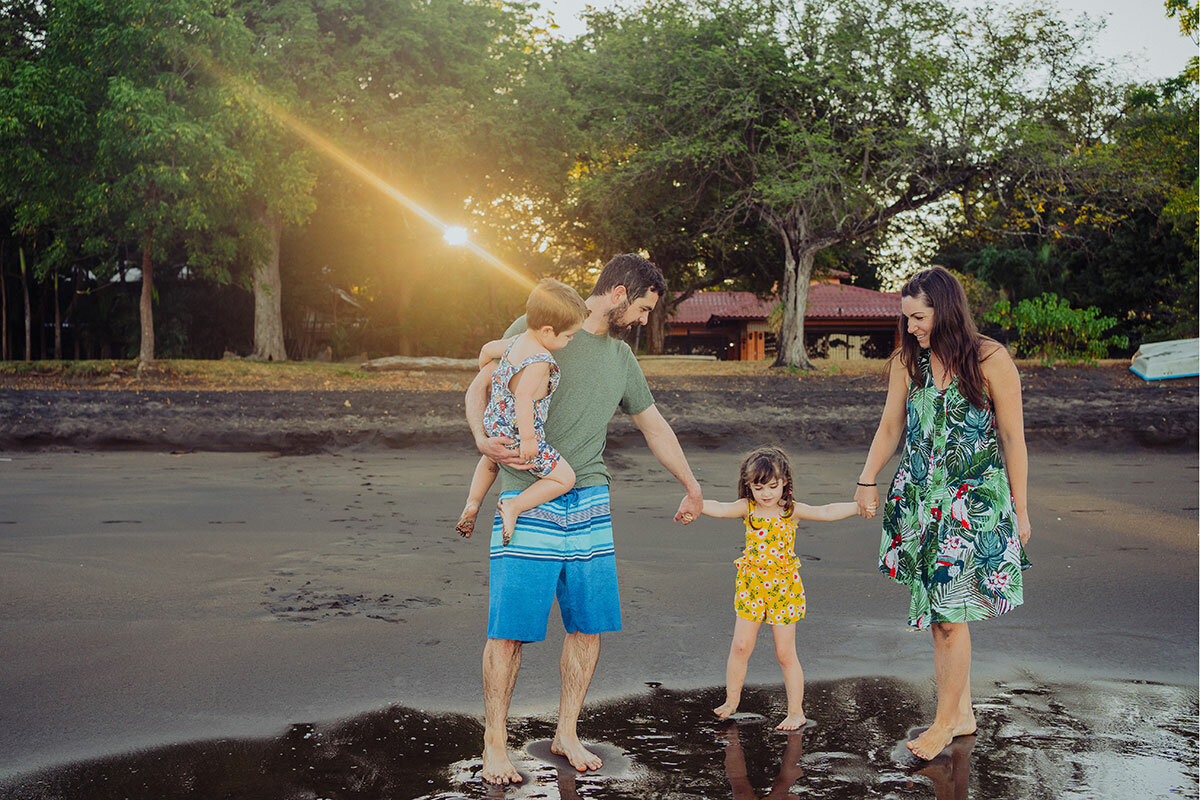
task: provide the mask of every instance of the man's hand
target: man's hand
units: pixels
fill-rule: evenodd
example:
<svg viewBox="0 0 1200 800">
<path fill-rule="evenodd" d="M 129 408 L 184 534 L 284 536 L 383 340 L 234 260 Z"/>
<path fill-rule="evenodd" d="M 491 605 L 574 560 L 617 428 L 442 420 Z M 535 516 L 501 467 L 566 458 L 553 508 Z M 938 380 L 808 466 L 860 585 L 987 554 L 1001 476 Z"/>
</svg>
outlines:
<svg viewBox="0 0 1200 800">
<path fill-rule="evenodd" d="M 519 446 L 518 452 L 522 462 L 528 462 L 533 460 L 538 454 L 538 446 L 536 441 L 522 441 Z"/>
<path fill-rule="evenodd" d="M 485 438 L 476 441 L 479 452 L 495 462 L 517 470 L 528 470 L 534 468 L 535 464 L 525 464 L 518 449 L 511 447 L 517 443 L 508 437 Z"/>
<path fill-rule="evenodd" d="M 689 492 L 683 499 L 675 516 L 674 520 L 685 525 L 690 524 L 700 517 L 704 502 L 700 489 L 696 488 L 693 492 Z"/>
</svg>

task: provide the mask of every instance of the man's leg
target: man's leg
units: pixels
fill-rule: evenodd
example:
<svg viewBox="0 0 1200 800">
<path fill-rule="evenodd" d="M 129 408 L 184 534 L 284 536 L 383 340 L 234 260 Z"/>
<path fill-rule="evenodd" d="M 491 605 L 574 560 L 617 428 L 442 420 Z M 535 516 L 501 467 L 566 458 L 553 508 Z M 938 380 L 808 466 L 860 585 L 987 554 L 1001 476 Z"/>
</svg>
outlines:
<svg viewBox="0 0 1200 800">
<path fill-rule="evenodd" d="M 483 674 L 485 717 L 483 764 L 482 778 L 485 782 L 497 784 L 521 783 L 522 779 L 507 755 L 507 715 L 510 705 L 514 686 L 521 662 L 522 643 L 514 640 L 489 638 L 486 642 L 483 654 Z"/>
<path fill-rule="evenodd" d="M 564 640 L 560 665 L 561 675 L 561 695 L 557 729 L 551 748 L 552 752 L 565 756 L 575 768 L 582 772 L 598 769 L 602 766 L 602 760 L 584 747 L 577 736 L 577 723 L 598 658 L 600 649 L 600 634 L 566 633 Z"/>
</svg>

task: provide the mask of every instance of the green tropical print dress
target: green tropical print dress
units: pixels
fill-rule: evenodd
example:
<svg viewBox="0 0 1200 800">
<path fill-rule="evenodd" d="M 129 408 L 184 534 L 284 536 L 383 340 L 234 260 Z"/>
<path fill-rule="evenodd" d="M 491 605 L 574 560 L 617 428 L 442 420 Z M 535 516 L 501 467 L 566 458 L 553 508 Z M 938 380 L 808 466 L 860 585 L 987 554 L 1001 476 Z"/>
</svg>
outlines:
<svg viewBox="0 0 1200 800">
<path fill-rule="evenodd" d="M 1012 495 L 997 441 L 994 412 L 973 407 L 960 392 L 956 376 L 943 392 L 938 390 L 932 375 L 929 351 L 923 349 L 919 368 L 925 382 L 912 381 L 907 398 L 907 417 L 903 455 L 884 504 L 879 570 L 910 589 L 909 625 L 922 630 L 934 622 L 964 622 L 988 619 L 1023 604 L 1022 571 L 1031 565 L 1019 540 Z"/>
</svg>

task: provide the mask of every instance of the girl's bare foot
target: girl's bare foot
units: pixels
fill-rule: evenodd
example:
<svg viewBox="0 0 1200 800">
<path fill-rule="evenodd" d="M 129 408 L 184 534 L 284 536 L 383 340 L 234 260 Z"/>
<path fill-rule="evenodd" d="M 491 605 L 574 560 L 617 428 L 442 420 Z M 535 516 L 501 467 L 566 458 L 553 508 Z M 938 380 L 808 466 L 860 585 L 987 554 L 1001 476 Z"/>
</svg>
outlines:
<svg viewBox="0 0 1200 800">
<path fill-rule="evenodd" d="M 724 719 L 729 717 L 737 711 L 739 700 L 727 700 L 725 703 L 713 709 L 714 713 L 719 717 Z"/>
<path fill-rule="evenodd" d="M 577 738 L 569 738 L 556 733 L 551 745 L 551 752 L 566 757 L 573 767 L 582 772 L 599 769 L 603 763 L 599 757 L 585 748 Z"/>
<path fill-rule="evenodd" d="M 906 742 L 906 746 L 916 756 L 927 761 L 934 758 L 950 745 L 954 737 L 953 728 L 944 724 L 935 722 L 928 729 L 915 739 Z"/>
<path fill-rule="evenodd" d="M 472 534 L 479 509 L 479 504 L 468 500 L 456 525 L 456 531 L 464 538 L 470 538 Z"/>
<path fill-rule="evenodd" d="M 802 711 L 796 714 L 789 714 L 776 726 L 776 730 L 796 730 L 803 727 L 807 721 L 806 717 Z"/>
<path fill-rule="evenodd" d="M 498 504 L 498 510 L 501 516 L 502 522 L 502 544 L 507 545 L 510 543 L 515 527 L 518 515 L 512 506 L 512 501 L 507 500 L 501 500 Z"/>
</svg>

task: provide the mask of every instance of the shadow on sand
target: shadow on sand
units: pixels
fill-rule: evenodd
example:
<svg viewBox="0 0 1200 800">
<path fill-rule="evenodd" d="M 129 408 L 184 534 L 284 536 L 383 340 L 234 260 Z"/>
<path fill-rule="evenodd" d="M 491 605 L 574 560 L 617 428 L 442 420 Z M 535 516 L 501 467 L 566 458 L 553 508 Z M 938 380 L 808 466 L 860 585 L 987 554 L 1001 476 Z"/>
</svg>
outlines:
<svg viewBox="0 0 1200 800">
<path fill-rule="evenodd" d="M 977 736 L 961 737 L 931 763 L 917 763 L 903 747 L 913 724 L 929 714 L 932 699 L 922 687 L 888 679 L 864 678 L 809 684 L 805 707 L 813 722 L 799 733 L 776 732 L 772 724 L 783 715 L 785 701 L 781 688 L 748 689 L 737 723 L 715 719 L 709 710 L 724 698 L 721 688 L 686 693 L 652 686 L 648 694 L 588 708 L 580 726 L 586 739 L 602 739 L 606 766 L 599 773 L 579 775 L 550 756 L 545 741 L 553 734 L 553 720 L 537 718 L 515 720 L 510 735 L 516 765 L 527 780 L 521 787 L 490 789 L 479 781 L 481 726 L 476 718 L 397 707 L 336 723 L 294 725 L 272 740 L 222 739 L 156 749 L 45 770 L 0 783 L 0 798 L 15 800 L 216 798 L 446 800 L 472 798 L 651 799 L 783 798 L 792 795 L 836 799 L 889 798 L 979 799 L 1198 797 L 1196 688 L 1101 682 L 1078 687 L 1004 682 L 975 704 L 981 727 Z"/>
</svg>

